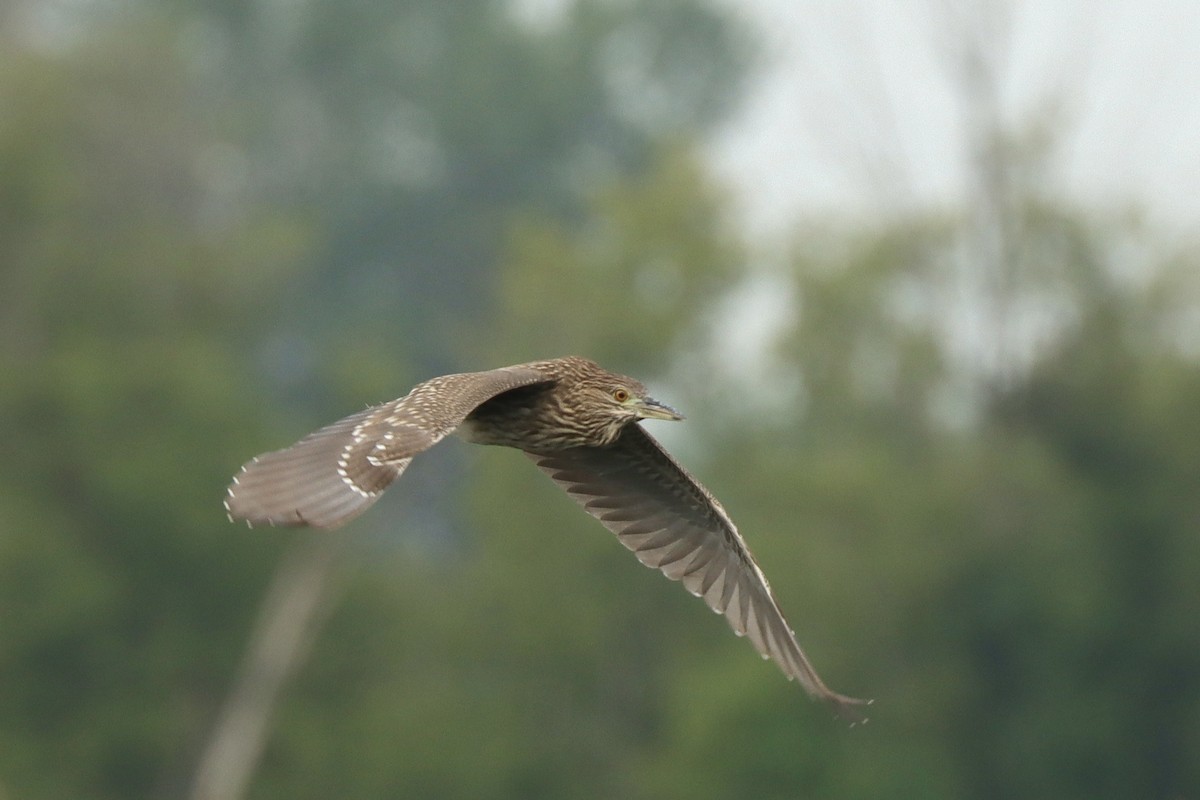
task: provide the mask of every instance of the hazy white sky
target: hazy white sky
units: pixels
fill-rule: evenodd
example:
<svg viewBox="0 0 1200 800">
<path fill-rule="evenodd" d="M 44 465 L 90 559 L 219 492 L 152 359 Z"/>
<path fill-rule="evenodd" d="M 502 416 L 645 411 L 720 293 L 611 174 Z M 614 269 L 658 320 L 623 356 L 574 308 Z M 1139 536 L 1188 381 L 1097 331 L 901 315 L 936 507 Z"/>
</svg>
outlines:
<svg viewBox="0 0 1200 800">
<path fill-rule="evenodd" d="M 953 202 L 962 194 L 968 151 L 966 133 L 987 109 L 998 108 L 1001 123 L 1012 132 L 1026 132 L 1048 120 L 1059 150 L 1049 177 L 1058 193 L 1081 203 L 1109 209 L 1141 205 L 1154 222 L 1191 235 L 1200 232 L 1200 0 L 904 0 L 723 0 L 752 19 L 766 43 L 768 56 L 736 122 L 712 145 L 717 168 L 740 189 L 747 218 L 758 233 L 778 231 L 790 221 L 809 212 L 881 214 L 893 208 Z M 977 102 L 979 91 L 964 91 L 963 43 L 975 40 L 992 61 L 999 103 Z"/>
</svg>

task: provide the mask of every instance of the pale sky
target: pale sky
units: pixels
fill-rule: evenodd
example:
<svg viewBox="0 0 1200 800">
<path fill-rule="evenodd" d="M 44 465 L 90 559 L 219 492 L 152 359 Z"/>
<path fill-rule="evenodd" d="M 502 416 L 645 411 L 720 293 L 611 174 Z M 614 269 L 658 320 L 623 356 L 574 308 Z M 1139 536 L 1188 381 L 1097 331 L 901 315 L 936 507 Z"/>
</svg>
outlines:
<svg viewBox="0 0 1200 800">
<path fill-rule="evenodd" d="M 1037 121 L 1049 119 L 1061 152 L 1049 177 L 1058 195 L 1104 210 L 1144 207 L 1151 221 L 1173 232 L 1195 236 L 1200 228 L 1200 0 L 1011 0 L 720 0 L 752 18 L 767 46 L 767 57 L 737 119 L 712 143 L 711 152 L 720 174 L 738 188 L 743 211 L 753 231 L 766 236 L 811 213 L 880 215 L 893 209 L 953 203 L 963 195 L 969 123 L 997 106 L 1002 124 L 1014 132 L 1029 131 Z M 993 61 L 998 104 L 964 100 L 981 93 L 963 90 L 962 44 L 974 37 Z"/>
</svg>

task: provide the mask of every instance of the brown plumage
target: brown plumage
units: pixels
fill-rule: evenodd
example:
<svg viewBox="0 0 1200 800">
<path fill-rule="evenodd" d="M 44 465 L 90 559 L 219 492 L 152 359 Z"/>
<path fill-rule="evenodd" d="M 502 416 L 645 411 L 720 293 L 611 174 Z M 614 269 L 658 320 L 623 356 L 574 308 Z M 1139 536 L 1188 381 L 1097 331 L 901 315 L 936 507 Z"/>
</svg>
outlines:
<svg viewBox="0 0 1200 800">
<path fill-rule="evenodd" d="M 763 657 L 773 659 L 787 676 L 852 720 L 862 719 L 855 708 L 865 702 L 830 691 L 811 666 L 777 604 L 766 579 L 728 515 L 714 497 L 637 424 L 639 419 L 683 419 L 676 411 L 647 397 L 644 385 L 576 356 L 477 372 L 442 376 L 417 385 L 407 396 L 360 412 L 315 432 L 286 449 L 262 455 L 245 464 L 228 489 L 225 505 L 230 519 L 262 524 L 334 528 L 366 510 L 417 455 L 454 431 L 467 441 L 519 448 L 645 564 L 678 581 L 726 618 L 738 636 L 746 635 Z"/>
</svg>

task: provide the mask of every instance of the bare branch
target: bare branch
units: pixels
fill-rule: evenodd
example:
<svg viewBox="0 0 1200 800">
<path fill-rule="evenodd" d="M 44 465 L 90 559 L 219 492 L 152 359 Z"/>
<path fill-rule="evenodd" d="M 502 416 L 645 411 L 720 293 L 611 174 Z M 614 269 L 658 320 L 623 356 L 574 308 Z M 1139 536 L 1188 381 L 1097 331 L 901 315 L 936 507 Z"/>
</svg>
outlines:
<svg viewBox="0 0 1200 800">
<path fill-rule="evenodd" d="M 241 668 L 210 739 L 200 759 L 189 795 L 192 800 L 236 800 L 243 796 L 265 746 L 270 720 L 282 687 L 304 661 L 314 639 L 332 604 L 328 602 L 330 585 L 345 538 L 341 533 L 315 532 L 297 541 L 282 559 L 264 599 Z"/>
</svg>

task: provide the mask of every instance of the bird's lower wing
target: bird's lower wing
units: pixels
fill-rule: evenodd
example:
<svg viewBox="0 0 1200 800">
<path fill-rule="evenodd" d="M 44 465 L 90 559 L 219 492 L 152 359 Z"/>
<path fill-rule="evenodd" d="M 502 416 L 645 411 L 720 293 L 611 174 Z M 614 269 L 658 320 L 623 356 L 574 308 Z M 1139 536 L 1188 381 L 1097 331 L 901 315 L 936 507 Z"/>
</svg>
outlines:
<svg viewBox="0 0 1200 800">
<path fill-rule="evenodd" d="M 829 702 L 842 715 L 856 721 L 862 718 L 853 707 L 865 702 L 838 694 L 826 687 L 803 652 L 775 600 L 768 583 L 731 520 L 713 496 L 637 424 L 632 424 L 608 447 L 582 447 L 547 453 L 527 453 L 541 468 L 590 514 L 599 520 L 647 566 L 661 570 L 669 579 L 681 581 L 691 593 L 702 598 L 715 612 L 723 614 L 738 636 L 746 636 L 764 658 L 772 658 L 789 679 L 797 679 L 811 696 Z"/>
<path fill-rule="evenodd" d="M 475 407 L 505 391 L 545 381 L 545 375 L 530 368 L 519 367 L 442 376 L 420 384 L 402 398 L 358 412 L 315 432 L 288 448 L 260 455 L 243 466 L 228 488 L 224 506 L 231 520 L 279 526 L 338 527 L 365 511 L 406 468 L 414 457 L 452 432 Z"/>
</svg>

